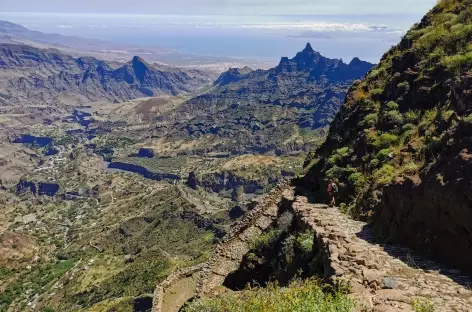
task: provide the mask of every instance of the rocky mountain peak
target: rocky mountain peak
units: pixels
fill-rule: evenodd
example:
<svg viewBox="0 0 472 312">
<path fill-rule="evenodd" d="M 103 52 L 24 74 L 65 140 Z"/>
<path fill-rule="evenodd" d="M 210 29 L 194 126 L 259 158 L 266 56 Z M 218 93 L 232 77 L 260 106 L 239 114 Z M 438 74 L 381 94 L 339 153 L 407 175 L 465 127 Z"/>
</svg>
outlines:
<svg viewBox="0 0 472 312">
<path fill-rule="evenodd" d="M 311 79 L 317 79 L 323 76 L 327 76 L 328 78 L 336 81 L 343 80 L 348 80 L 361 77 L 372 68 L 374 64 L 362 61 L 357 57 L 353 59 L 349 65 L 338 59 L 332 59 L 324 57 L 318 52 L 313 49 L 309 42 L 302 51 L 297 53 L 295 57 L 291 59 L 287 57 L 282 57 L 280 63 L 275 69 L 277 73 L 282 72 L 309 72 Z"/>
<path fill-rule="evenodd" d="M 314 59 L 315 61 L 322 57 L 321 54 L 313 49 L 310 43 L 307 43 L 306 47 L 300 52 L 296 55 L 295 59 Z"/>
<path fill-rule="evenodd" d="M 132 67 L 137 79 L 142 83 L 144 82 L 144 79 L 146 75 L 150 70 L 151 67 L 145 60 L 138 56 L 134 56 L 131 62 Z"/>
<path fill-rule="evenodd" d="M 361 63 L 362 62 L 358 57 L 354 57 L 351 61 L 349 65 L 356 65 Z"/>
<path fill-rule="evenodd" d="M 307 43 L 306 47 L 305 47 L 303 51 L 302 49 L 302 52 L 307 53 L 311 53 L 315 52 L 310 43 Z"/>
<path fill-rule="evenodd" d="M 153 66 L 148 63 L 142 58 L 138 56 L 134 56 L 131 62 L 132 65 L 135 70 L 138 69 L 148 69 Z"/>
<path fill-rule="evenodd" d="M 243 68 L 229 68 L 227 71 L 222 73 L 219 77 L 214 83 L 214 85 L 217 85 L 222 86 L 231 83 L 236 82 L 242 79 L 247 75 L 253 71 L 250 67 L 246 66 Z"/>
</svg>

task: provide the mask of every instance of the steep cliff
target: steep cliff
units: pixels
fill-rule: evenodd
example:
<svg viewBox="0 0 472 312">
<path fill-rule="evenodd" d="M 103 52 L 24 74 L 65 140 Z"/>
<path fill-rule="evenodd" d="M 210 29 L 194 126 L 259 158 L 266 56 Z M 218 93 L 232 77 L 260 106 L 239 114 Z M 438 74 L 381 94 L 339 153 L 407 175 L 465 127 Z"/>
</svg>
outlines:
<svg viewBox="0 0 472 312">
<path fill-rule="evenodd" d="M 364 80 L 355 82 L 348 93 L 344 104 L 331 126 L 327 140 L 320 149 L 308 157 L 306 164 L 312 167 L 302 183 L 305 187 L 319 190 L 324 193 L 327 178 L 338 180 L 341 187 L 339 197 L 353 214 L 371 218 L 378 233 L 392 240 L 429 253 L 459 268 L 472 272 L 472 215 L 470 186 L 472 182 L 471 166 L 472 96 L 472 2 L 468 0 L 443 0 L 405 35 L 401 42 L 384 55 L 379 65 L 369 72 Z"/>
</svg>

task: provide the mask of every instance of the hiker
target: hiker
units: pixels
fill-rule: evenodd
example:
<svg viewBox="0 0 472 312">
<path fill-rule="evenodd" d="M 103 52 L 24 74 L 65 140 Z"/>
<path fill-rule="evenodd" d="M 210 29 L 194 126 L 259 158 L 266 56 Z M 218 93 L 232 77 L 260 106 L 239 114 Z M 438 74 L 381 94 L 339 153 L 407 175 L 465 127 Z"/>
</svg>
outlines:
<svg viewBox="0 0 472 312">
<path fill-rule="evenodd" d="M 328 187 L 328 193 L 330 197 L 330 202 L 329 206 L 332 207 L 336 206 L 335 205 L 335 195 L 338 191 L 338 187 L 334 182 L 333 180 L 329 180 Z"/>
</svg>

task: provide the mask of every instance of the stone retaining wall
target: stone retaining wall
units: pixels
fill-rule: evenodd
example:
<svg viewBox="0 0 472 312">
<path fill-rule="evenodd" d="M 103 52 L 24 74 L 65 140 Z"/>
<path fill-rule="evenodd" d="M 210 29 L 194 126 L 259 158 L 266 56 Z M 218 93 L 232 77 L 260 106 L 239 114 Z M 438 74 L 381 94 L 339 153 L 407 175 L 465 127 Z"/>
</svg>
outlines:
<svg viewBox="0 0 472 312">
<path fill-rule="evenodd" d="M 277 214 L 283 198 L 293 198 L 294 194 L 288 181 L 280 182 L 267 196 L 265 196 L 257 206 L 243 217 L 230 231 L 219 244 L 216 248 L 212 256 L 204 269 L 197 283 L 197 288 L 196 293 L 198 297 L 204 296 L 217 287 L 223 285 L 226 276 L 232 272 L 238 269 L 241 262 L 244 256 L 250 249 L 251 242 L 277 220 Z"/>
<path fill-rule="evenodd" d="M 154 293 L 153 301 L 153 305 L 152 312 L 168 312 L 163 310 L 164 296 L 167 290 L 171 288 L 174 284 L 183 279 L 189 277 L 202 270 L 206 266 L 205 262 L 204 264 L 200 264 L 195 266 L 178 270 L 169 275 L 166 279 L 157 286 Z"/>
</svg>

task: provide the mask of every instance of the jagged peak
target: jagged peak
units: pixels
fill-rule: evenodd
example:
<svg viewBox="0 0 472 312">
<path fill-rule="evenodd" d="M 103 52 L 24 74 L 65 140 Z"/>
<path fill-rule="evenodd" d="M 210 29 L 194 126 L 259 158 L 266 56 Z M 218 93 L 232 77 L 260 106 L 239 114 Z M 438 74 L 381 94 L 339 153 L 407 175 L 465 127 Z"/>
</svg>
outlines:
<svg viewBox="0 0 472 312">
<path fill-rule="evenodd" d="M 349 64 L 350 65 L 362 63 L 364 61 L 361 61 L 358 57 L 354 57 Z"/>
<path fill-rule="evenodd" d="M 312 53 L 316 51 L 312 48 L 312 47 L 310 43 L 309 42 L 305 45 L 307 46 L 301 51 L 307 53 Z"/>
<path fill-rule="evenodd" d="M 134 56 L 131 62 L 134 64 L 143 63 L 147 65 L 147 62 L 146 64 L 145 60 L 138 56 Z"/>
</svg>

